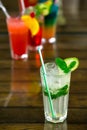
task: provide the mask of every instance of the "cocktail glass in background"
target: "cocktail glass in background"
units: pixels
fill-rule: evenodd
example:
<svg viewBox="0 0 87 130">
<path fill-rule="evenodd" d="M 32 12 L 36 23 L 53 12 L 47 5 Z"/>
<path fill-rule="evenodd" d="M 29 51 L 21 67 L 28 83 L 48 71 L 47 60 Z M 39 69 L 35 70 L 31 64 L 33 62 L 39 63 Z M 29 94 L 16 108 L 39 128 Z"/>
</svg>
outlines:
<svg viewBox="0 0 87 130">
<path fill-rule="evenodd" d="M 25 24 L 28 28 L 28 49 L 31 50 L 37 50 L 38 46 L 39 47 L 42 49 L 43 48 L 42 41 L 42 28 L 40 18 L 38 21 L 38 18 L 36 18 L 34 10 L 33 10 L 33 7 L 29 7 L 32 8 L 32 10 L 29 12 L 25 11 L 25 12 L 22 16 L 22 20 L 24 20 Z"/>
<path fill-rule="evenodd" d="M 22 18 L 16 17 L 9 17 L 11 18 L 7 18 L 6 23 L 7 21 L 7 26 L 9 35 L 10 45 L 11 53 L 11 57 L 16 60 L 23 59 L 27 59 L 28 57 L 28 29 L 25 25 L 24 22 L 20 19 Z"/>
<path fill-rule="evenodd" d="M 58 4 L 56 4 L 55 0 L 51 1 L 53 0 L 41 0 L 35 1 L 31 3 L 31 1 L 28 1 L 28 4 L 27 1 L 23 0 L 19 0 L 19 6 L 21 6 L 20 10 L 23 15 L 23 13 L 25 14 L 26 12 L 29 13 L 32 7 L 35 12 L 36 16 L 39 20 L 39 24 L 40 22 L 41 23 L 39 18 L 37 17 L 39 16 L 43 16 L 43 20 L 42 24 L 40 24 L 40 29 L 38 33 L 37 33 L 35 37 L 31 37 L 31 35 L 29 32 L 29 49 L 32 50 L 33 50 L 33 47 L 35 51 L 35 48 L 38 48 L 36 47 L 40 45 L 41 47 L 43 42 L 47 40 L 48 41 L 51 43 L 54 43 L 56 40 L 55 34 L 56 34 L 57 17 L 58 11 Z"/>
<path fill-rule="evenodd" d="M 28 32 L 28 46 L 29 50 L 34 51 L 32 50 L 37 50 L 38 46 L 39 47 L 42 49 L 43 48 L 42 41 L 42 25 L 40 24 L 42 24 L 38 18 L 37 20 L 39 25 L 39 29 L 38 32 L 34 35 L 33 36 L 30 30 Z"/>
<path fill-rule="evenodd" d="M 47 63 L 45 64 L 46 74 L 43 72 L 42 66 L 40 69 L 41 78 L 42 88 L 43 95 L 44 109 L 45 118 L 47 121 L 55 123 L 62 122 L 67 118 L 68 104 L 69 91 L 70 83 L 71 72 L 70 72 L 66 74 L 61 72 L 60 74 L 60 70 L 57 65 L 53 62 L 51 63 Z M 48 94 L 45 84 L 44 75 L 46 75 L 47 80 L 47 84 L 49 88 L 50 93 L 52 101 L 54 113 L 55 115 L 54 119 L 52 116 L 52 114 L 50 108 L 49 97 L 48 99 Z"/>
<path fill-rule="evenodd" d="M 50 43 L 55 43 L 56 39 L 56 29 L 57 25 L 58 11 L 58 4 L 54 3 L 53 3 L 50 9 L 50 13 L 46 16 L 44 16 L 44 20 L 43 29 L 43 34 L 42 35 L 43 41 L 48 41 Z"/>
<path fill-rule="evenodd" d="M 40 19 L 42 19 L 40 16 L 39 19 L 36 15 L 35 8 L 34 9 L 35 5 L 39 2 L 36 0 L 31 0 L 33 1 L 29 0 L 19 0 L 19 5 L 20 11 L 22 15 L 26 15 L 26 14 L 31 16 L 32 18 L 33 20 L 33 18 L 37 20 L 39 25 L 39 29 L 33 36 L 31 31 L 29 28 L 28 35 L 28 42 L 29 50 L 37 50 L 37 48 L 38 46 L 42 48 L 41 49 L 43 48 L 42 43 L 42 28 L 41 24 L 42 24 Z M 31 23 L 30 23 L 28 24 L 33 24 Z M 34 28 L 34 26 L 31 27 Z M 36 30 L 36 27 L 35 28 Z"/>
</svg>

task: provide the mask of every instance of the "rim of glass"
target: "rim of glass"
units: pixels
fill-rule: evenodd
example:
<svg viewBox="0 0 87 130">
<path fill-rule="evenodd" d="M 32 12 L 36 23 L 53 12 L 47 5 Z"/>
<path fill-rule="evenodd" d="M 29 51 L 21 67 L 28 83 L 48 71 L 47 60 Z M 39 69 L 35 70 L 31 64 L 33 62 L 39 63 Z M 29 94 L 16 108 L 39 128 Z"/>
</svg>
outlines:
<svg viewBox="0 0 87 130">
<path fill-rule="evenodd" d="M 51 75 L 53 76 L 56 76 L 61 77 L 65 76 L 72 73 L 71 72 L 71 71 L 67 73 L 58 74 L 60 73 L 56 74 Z M 45 73 L 43 72 L 42 67 L 41 65 L 40 70 L 41 75 L 42 74 L 46 74 L 44 75 L 49 76 L 51 74 Z"/>
</svg>

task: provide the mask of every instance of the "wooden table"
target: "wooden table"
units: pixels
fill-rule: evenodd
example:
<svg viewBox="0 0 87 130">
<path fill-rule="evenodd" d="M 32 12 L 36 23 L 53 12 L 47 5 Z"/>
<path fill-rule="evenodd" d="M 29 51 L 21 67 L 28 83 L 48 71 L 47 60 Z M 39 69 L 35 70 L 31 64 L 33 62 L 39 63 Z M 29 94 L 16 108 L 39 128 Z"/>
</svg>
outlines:
<svg viewBox="0 0 87 130">
<path fill-rule="evenodd" d="M 60 57 L 64 58 L 69 57 L 78 57 L 80 61 L 80 63 L 79 67 L 76 71 L 72 73 L 71 84 L 70 94 L 69 105 L 68 117 L 66 121 L 64 123 L 60 124 L 53 124 L 47 123 L 44 119 L 43 104 L 40 78 L 39 69 L 41 65 L 40 60 L 38 53 L 38 52 L 33 51 L 29 51 L 29 57 L 27 61 L 15 61 L 11 59 L 10 52 L 9 41 L 6 24 L 5 20 L 5 16 L 0 9 L 0 130 L 87 130 L 87 19 L 86 15 L 87 13 L 87 9 L 84 3 L 82 2 L 79 10 L 71 12 L 67 6 L 67 0 L 66 0 L 64 8 L 64 12 L 67 22 L 65 26 L 61 26 L 57 25 L 57 33 L 56 31 L 57 42 L 54 44 L 50 44 L 48 43 L 44 44 L 44 47 L 42 51 L 43 57 L 45 62 L 51 61 L 55 59 L 55 57 Z M 14 6 L 16 12 L 19 9 L 15 7 L 11 1 L 7 2 L 6 0 L 3 1 L 9 12 L 15 11 L 13 9 Z M 14 1 L 14 5 L 17 5 L 17 1 L 18 0 Z"/>
</svg>

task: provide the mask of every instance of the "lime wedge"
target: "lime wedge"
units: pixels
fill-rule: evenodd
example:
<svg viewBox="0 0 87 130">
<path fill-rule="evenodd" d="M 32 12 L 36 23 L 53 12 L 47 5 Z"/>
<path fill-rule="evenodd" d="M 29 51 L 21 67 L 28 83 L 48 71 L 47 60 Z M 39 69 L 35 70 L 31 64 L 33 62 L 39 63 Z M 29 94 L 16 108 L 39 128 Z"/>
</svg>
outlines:
<svg viewBox="0 0 87 130">
<path fill-rule="evenodd" d="M 69 70 L 73 71 L 77 69 L 79 65 L 79 61 L 78 58 L 74 57 L 70 58 L 68 58 L 64 59 L 65 63 L 66 63 L 68 68 L 69 68 Z"/>
<path fill-rule="evenodd" d="M 55 59 L 55 62 L 58 67 L 65 73 L 67 73 L 71 71 L 73 71 L 77 69 L 79 65 L 79 61 L 78 58 L 74 57 L 63 59 L 58 57 L 58 58 Z"/>
</svg>

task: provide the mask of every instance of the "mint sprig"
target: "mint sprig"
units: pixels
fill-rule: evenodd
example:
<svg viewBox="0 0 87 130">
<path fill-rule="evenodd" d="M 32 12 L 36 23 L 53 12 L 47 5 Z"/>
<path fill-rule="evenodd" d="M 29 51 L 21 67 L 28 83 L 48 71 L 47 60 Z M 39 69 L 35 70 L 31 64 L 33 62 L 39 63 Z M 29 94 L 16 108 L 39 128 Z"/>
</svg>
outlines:
<svg viewBox="0 0 87 130">
<path fill-rule="evenodd" d="M 56 58 L 55 60 L 56 66 L 57 64 L 59 68 L 65 73 L 71 72 L 70 71 L 70 70 L 73 65 L 71 63 L 68 67 L 65 61 L 61 58 Z"/>
<path fill-rule="evenodd" d="M 69 86 L 67 84 L 61 88 L 57 90 L 55 91 L 57 92 L 52 92 L 50 91 L 51 98 L 54 99 L 59 98 L 57 97 L 63 96 L 67 94 L 69 90 Z M 46 89 L 44 91 L 44 95 L 47 96 L 48 96 L 48 93 Z"/>
</svg>

